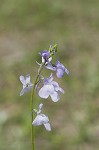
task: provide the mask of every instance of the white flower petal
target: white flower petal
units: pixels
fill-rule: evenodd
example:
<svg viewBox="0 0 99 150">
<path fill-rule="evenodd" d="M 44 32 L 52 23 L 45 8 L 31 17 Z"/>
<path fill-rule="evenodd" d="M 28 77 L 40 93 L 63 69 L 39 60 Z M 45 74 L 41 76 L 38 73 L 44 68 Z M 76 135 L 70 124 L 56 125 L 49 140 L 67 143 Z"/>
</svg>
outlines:
<svg viewBox="0 0 99 150">
<path fill-rule="evenodd" d="M 47 87 L 46 89 L 46 85 L 45 85 L 40 89 L 39 94 L 39 95 L 42 99 L 43 98 L 47 99 L 49 97 L 49 93 Z"/>
<path fill-rule="evenodd" d="M 58 93 L 56 91 L 52 94 L 50 94 L 50 95 L 52 99 L 52 101 L 56 102 L 60 99 Z"/>
<path fill-rule="evenodd" d="M 27 88 L 29 87 L 25 87 L 25 89 L 24 87 L 20 93 L 20 97 L 21 96 L 25 93 L 28 92 L 29 89 Z"/>
<path fill-rule="evenodd" d="M 55 86 L 55 91 L 59 91 L 63 93 L 64 95 L 64 91 L 61 87 L 57 86 L 56 88 Z"/>
<path fill-rule="evenodd" d="M 20 95 L 21 97 L 24 93 L 24 89 L 22 89 L 20 93 Z"/>
<path fill-rule="evenodd" d="M 52 58 L 51 56 L 48 60 L 49 60 L 49 63 L 52 59 Z"/>
<path fill-rule="evenodd" d="M 25 86 L 23 83 L 23 90 L 26 86 L 26 83 Z"/>
<path fill-rule="evenodd" d="M 69 76 L 70 73 L 68 69 L 66 68 L 65 67 L 65 71 Z"/>
<path fill-rule="evenodd" d="M 59 87 L 59 91 L 63 93 L 64 95 L 64 90 L 63 89 Z"/>
<path fill-rule="evenodd" d="M 57 82 L 53 81 L 51 83 L 54 87 L 56 91 L 56 88 L 60 86 L 59 85 Z"/>
<path fill-rule="evenodd" d="M 21 75 L 20 77 L 20 81 L 21 81 L 23 85 L 26 85 L 26 81 L 24 77 L 24 76 Z"/>
<path fill-rule="evenodd" d="M 43 117 L 42 120 L 43 124 L 44 124 L 48 123 L 49 119 L 48 118 L 45 114 L 39 114 Z"/>
<path fill-rule="evenodd" d="M 44 124 L 43 123 L 43 117 L 41 115 L 37 115 L 33 122 L 32 121 L 32 125 L 37 126 Z"/>
<path fill-rule="evenodd" d="M 39 109 L 41 110 L 43 106 L 42 102 L 41 104 L 40 102 Z"/>
<path fill-rule="evenodd" d="M 58 78 L 62 78 L 64 76 L 64 72 L 65 72 L 63 68 L 61 67 L 57 67 L 57 69 L 56 74 Z"/>
<path fill-rule="evenodd" d="M 47 116 L 43 114 L 38 114 L 32 123 L 34 126 L 37 126 L 48 123 L 49 120 Z"/>
<path fill-rule="evenodd" d="M 46 66 L 46 68 L 51 70 L 56 71 L 56 67 L 54 67 L 50 64 L 52 63 L 48 63 Z"/>
<path fill-rule="evenodd" d="M 55 91 L 59 91 L 63 93 L 64 95 L 64 91 L 60 86 L 59 88 L 59 84 L 57 82 L 53 81 L 52 82 L 52 83 L 55 89 Z"/>
<path fill-rule="evenodd" d="M 55 91 L 55 89 L 53 85 L 51 84 L 47 84 L 49 85 L 45 85 L 47 92 L 48 90 L 49 95 L 54 93 Z"/>
<path fill-rule="evenodd" d="M 44 124 L 44 125 L 47 131 L 51 131 L 51 127 L 49 123 L 48 123 Z"/>
<path fill-rule="evenodd" d="M 30 75 L 28 75 L 30 74 L 26 75 L 26 84 L 29 83 L 30 83 Z"/>
<path fill-rule="evenodd" d="M 30 81 L 29 86 L 32 90 L 33 85 Z"/>
</svg>

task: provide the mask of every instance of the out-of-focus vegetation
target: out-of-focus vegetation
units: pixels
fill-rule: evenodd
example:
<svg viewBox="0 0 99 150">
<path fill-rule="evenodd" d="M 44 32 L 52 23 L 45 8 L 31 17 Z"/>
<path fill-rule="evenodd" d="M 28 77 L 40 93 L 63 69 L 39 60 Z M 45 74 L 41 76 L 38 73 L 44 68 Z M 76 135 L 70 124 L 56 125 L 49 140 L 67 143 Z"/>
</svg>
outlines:
<svg viewBox="0 0 99 150">
<path fill-rule="evenodd" d="M 35 100 L 35 107 L 37 108 L 39 102 L 44 103 L 44 111 L 49 116 L 52 127 L 52 132 L 49 133 L 45 131 L 44 127 L 35 127 L 35 144 L 36 150 L 84 150 L 99 150 L 99 0 L 49 0 L 51 1 L 43 0 L 0 0 L 0 150 L 31 150 L 31 123 L 30 100 L 30 92 L 21 97 L 19 96 L 22 86 L 19 80 L 19 76 L 30 73 L 32 82 L 34 82 L 38 67 L 35 61 L 41 62 L 38 52 L 48 48 L 50 44 L 58 43 L 58 50 L 57 57 L 59 57 L 61 62 L 70 70 L 71 74 L 68 78 L 67 74 L 63 79 L 55 79 L 65 91 L 58 103 L 53 103 L 50 99 L 46 100 L 40 99 L 36 91 Z M 46 70 L 42 73 L 46 76 L 50 75 L 50 70 Z"/>
</svg>

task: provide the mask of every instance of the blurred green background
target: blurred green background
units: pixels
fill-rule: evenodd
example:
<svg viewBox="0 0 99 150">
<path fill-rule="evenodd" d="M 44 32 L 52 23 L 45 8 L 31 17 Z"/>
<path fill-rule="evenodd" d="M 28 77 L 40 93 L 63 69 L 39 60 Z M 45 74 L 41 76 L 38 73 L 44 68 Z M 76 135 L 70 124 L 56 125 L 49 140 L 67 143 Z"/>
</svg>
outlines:
<svg viewBox="0 0 99 150">
<path fill-rule="evenodd" d="M 54 80 L 58 82 L 60 86 L 65 90 L 65 94 L 60 96 L 62 97 L 58 103 L 53 103 L 50 98 L 47 100 L 40 99 L 37 92 L 35 95 L 35 108 L 37 108 L 39 103 L 44 103 L 44 112 L 49 116 L 52 127 L 52 131 L 50 133 L 45 130 L 43 126 L 35 127 L 35 146 L 36 150 L 99 150 L 99 0 L 49 0 L 51 1 L 43 0 L 0 0 L 0 150 L 31 150 L 31 123 L 30 100 L 31 93 L 29 92 L 21 97 L 19 95 L 22 88 L 21 82 L 19 80 L 19 76 L 29 74 L 31 75 L 31 81 L 34 82 L 37 72 L 37 68 L 36 59 L 39 63 L 41 59 L 38 52 L 48 49 L 50 44 L 58 44 L 58 50 L 57 56 L 64 65 L 70 70 L 71 74 L 70 76 L 65 75 L 64 78 L 60 79 L 55 78 Z M 47 77 L 51 74 L 49 70 L 44 70 L 43 75 Z"/>
</svg>

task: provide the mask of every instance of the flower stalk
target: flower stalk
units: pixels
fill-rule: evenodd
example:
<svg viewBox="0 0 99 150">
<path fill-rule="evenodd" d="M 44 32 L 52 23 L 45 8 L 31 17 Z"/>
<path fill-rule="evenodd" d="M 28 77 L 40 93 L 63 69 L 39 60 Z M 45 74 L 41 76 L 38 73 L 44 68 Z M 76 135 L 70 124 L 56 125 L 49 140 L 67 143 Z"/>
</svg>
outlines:
<svg viewBox="0 0 99 150">
<path fill-rule="evenodd" d="M 31 113 L 33 111 L 34 107 L 34 97 L 35 89 L 39 79 L 40 74 L 45 64 L 45 62 L 41 64 L 38 70 L 38 75 L 36 77 L 32 91 L 31 98 L 31 104 L 30 102 L 31 106 L 30 104 L 31 109 Z M 31 134 L 32 146 L 32 150 L 35 150 L 34 144 L 35 146 L 34 141 L 34 125 L 33 127 L 32 123 L 30 124 L 32 125 Z M 33 123 L 34 117 L 33 112 L 32 114 L 32 118 L 31 123 L 32 121 Z"/>
</svg>

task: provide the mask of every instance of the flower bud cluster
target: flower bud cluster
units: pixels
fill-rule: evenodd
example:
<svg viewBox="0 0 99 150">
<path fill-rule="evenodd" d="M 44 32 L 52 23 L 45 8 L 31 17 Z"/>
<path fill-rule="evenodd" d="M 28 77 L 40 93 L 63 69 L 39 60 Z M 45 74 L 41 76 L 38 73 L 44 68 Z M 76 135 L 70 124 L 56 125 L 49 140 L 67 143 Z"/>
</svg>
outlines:
<svg viewBox="0 0 99 150">
<path fill-rule="evenodd" d="M 53 56 L 57 51 L 57 44 L 53 45 L 55 46 L 50 45 L 49 52 L 50 52 L 50 56 Z"/>
</svg>

